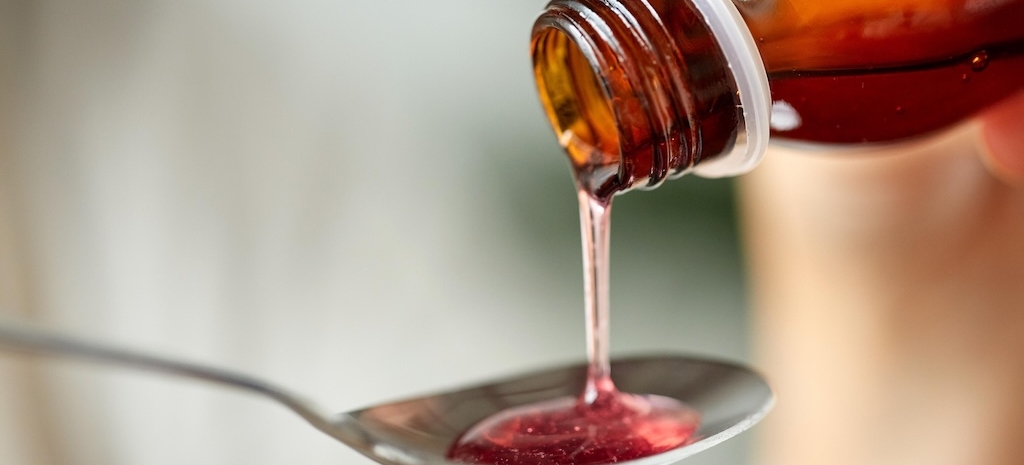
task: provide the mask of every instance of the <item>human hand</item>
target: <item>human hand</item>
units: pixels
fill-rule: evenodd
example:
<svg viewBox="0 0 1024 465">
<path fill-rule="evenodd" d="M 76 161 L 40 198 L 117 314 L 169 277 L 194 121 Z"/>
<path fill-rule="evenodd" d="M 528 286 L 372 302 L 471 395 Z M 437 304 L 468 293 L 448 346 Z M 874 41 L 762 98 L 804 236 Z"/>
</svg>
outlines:
<svg viewBox="0 0 1024 465">
<path fill-rule="evenodd" d="M 833 465 L 929 463 L 937 465 L 1018 464 L 1024 448 L 1018 437 L 1024 425 L 1024 406 L 1018 399 L 1024 388 L 1024 201 L 1024 96 L 1023 92 L 947 133 L 911 143 L 834 153 L 799 151 L 774 146 L 762 165 L 740 181 L 743 221 L 751 281 L 756 354 L 778 393 L 781 403 L 763 427 L 762 463 L 798 465 L 828 463 Z"/>
<path fill-rule="evenodd" d="M 1024 90 L 983 113 L 979 119 L 982 125 L 981 137 L 986 149 L 986 159 L 989 165 L 998 176 L 1007 181 L 1016 184 L 1024 184 Z"/>
</svg>

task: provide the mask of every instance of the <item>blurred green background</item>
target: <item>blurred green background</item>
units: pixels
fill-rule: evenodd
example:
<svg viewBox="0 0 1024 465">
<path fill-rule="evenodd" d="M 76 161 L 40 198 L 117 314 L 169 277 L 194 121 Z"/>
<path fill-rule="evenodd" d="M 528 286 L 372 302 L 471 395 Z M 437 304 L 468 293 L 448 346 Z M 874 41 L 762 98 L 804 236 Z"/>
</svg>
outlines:
<svg viewBox="0 0 1024 465">
<path fill-rule="evenodd" d="M 479 0 L 388 1 L 158 0 L 0 1 L 0 314 L 118 343 L 233 367 L 268 377 L 342 410 L 503 374 L 584 359 L 582 277 L 576 204 L 568 167 L 535 97 L 528 53 L 529 30 L 544 1 Z M 42 363 L 0 353 L 0 464 L 370 463 L 270 403 L 201 385 L 71 363 Z M 743 278 L 730 181 L 687 177 L 652 192 L 633 192 L 615 201 L 612 238 L 612 353 L 687 352 L 735 360 L 748 359 Z M 746 463 L 746 435 L 699 455 L 687 464 Z"/>
</svg>

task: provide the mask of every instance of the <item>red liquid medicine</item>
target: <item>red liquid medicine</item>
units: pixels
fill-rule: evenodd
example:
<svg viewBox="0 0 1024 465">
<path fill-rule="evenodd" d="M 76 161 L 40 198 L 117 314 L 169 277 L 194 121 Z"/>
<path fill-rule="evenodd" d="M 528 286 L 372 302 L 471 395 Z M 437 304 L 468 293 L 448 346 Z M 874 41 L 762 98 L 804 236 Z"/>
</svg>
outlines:
<svg viewBox="0 0 1024 465">
<path fill-rule="evenodd" d="M 657 454 L 691 442 L 699 421 L 698 414 L 676 400 L 659 396 L 644 396 L 620 393 L 613 390 L 602 395 L 589 404 L 578 398 L 568 397 L 508 410 L 486 419 L 464 434 L 448 454 L 451 459 L 464 463 L 523 465 L 598 465 L 637 459 Z"/>
</svg>

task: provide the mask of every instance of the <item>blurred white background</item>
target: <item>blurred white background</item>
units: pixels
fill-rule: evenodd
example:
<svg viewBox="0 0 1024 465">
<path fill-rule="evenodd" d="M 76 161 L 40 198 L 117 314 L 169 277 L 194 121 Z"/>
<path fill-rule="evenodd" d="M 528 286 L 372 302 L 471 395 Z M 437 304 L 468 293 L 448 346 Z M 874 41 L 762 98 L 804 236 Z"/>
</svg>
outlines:
<svg viewBox="0 0 1024 465">
<path fill-rule="evenodd" d="M 220 0 L 0 0 L 0 318 L 16 318 L 115 343 L 227 366 L 271 378 L 341 411 L 517 371 L 584 359 L 582 283 L 576 206 L 566 162 L 536 101 L 528 52 L 529 29 L 545 0 L 320 1 Z M 195 383 L 60 361 L 39 362 L 0 352 L 0 464 L 370 464 L 268 401 Z M 745 301 L 729 183 L 689 178 L 618 199 L 613 225 L 613 353 L 690 352 L 736 360 L 747 359 Z M 746 435 L 688 461 L 694 465 L 746 463 Z"/>
</svg>

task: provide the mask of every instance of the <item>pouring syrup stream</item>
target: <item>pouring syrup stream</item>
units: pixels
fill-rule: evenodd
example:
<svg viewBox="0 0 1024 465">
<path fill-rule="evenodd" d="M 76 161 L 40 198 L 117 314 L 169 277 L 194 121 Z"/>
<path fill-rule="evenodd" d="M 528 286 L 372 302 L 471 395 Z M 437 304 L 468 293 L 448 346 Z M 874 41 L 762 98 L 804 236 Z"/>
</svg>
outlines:
<svg viewBox="0 0 1024 465">
<path fill-rule="evenodd" d="M 588 190 L 577 171 L 584 269 L 587 352 L 589 362 L 585 387 L 579 397 L 565 397 L 508 409 L 485 419 L 460 436 L 447 454 L 450 459 L 464 463 L 503 465 L 596 465 L 637 459 L 657 454 L 692 442 L 700 420 L 698 413 L 672 398 L 652 395 L 638 395 L 619 392 L 612 381 L 609 358 L 609 249 L 611 198 L 601 199 Z"/>
</svg>

